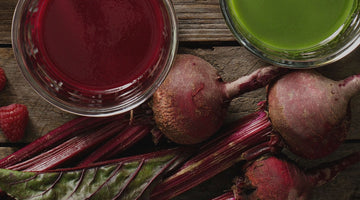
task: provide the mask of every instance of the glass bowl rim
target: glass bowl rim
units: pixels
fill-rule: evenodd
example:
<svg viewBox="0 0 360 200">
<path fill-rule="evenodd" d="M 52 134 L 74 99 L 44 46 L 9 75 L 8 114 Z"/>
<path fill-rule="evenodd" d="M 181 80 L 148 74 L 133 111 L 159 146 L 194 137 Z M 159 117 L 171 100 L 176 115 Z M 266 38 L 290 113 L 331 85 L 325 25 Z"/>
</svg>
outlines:
<svg viewBox="0 0 360 200">
<path fill-rule="evenodd" d="M 226 24 L 237 41 L 253 54 L 262 59 L 266 62 L 270 63 L 274 65 L 288 68 L 299 69 L 315 68 L 330 64 L 339 60 L 348 55 L 360 45 L 360 27 L 357 32 L 356 36 L 352 37 L 348 42 L 330 54 L 327 55 L 320 58 L 314 58 L 309 60 L 303 59 L 305 60 L 295 60 L 286 58 L 281 56 L 273 55 L 261 49 L 250 41 L 244 36 L 238 32 L 231 18 L 227 8 L 227 0 L 220 0 L 220 9 Z M 359 20 L 360 12 L 356 19 Z"/>
<path fill-rule="evenodd" d="M 11 41 L 12 47 L 18 66 L 24 77 L 34 91 L 43 99 L 50 104 L 59 109 L 72 114 L 89 117 L 102 117 L 111 116 L 127 112 L 141 105 L 149 99 L 164 80 L 169 72 L 177 54 L 178 44 L 178 23 L 174 7 L 171 0 L 159 0 L 162 2 L 166 12 L 165 13 L 168 17 L 170 27 L 169 28 L 171 35 L 169 38 L 169 46 L 167 58 L 165 58 L 165 65 L 158 76 L 140 96 L 135 96 L 135 101 L 130 104 L 125 106 L 120 104 L 114 105 L 107 107 L 87 107 L 89 106 L 80 107 L 60 99 L 46 91 L 27 70 L 27 63 L 25 62 L 23 52 L 21 51 L 19 37 L 20 23 L 24 6 L 27 0 L 19 0 L 16 5 L 13 15 L 11 29 Z"/>
</svg>

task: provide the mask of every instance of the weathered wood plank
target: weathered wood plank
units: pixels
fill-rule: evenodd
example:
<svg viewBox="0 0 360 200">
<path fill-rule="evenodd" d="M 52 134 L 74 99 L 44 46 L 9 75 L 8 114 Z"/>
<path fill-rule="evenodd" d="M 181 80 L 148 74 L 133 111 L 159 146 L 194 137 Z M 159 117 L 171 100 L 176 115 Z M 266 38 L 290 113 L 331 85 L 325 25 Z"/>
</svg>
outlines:
<svg viewBox="0 0 360 200">
<path fill-rule="evenodd" d="M 8 105 L 14 103 L 21 103 L 27 105 L 29 112 L 30 118 L 30 122 L 27 128 L 26 137 L 24 138 L 24 142 L 28 142 L 32 141 L 42 135 L 59 126 L 74 117 L 74 116 L 66 113 L 57 109 L 46 102 L 35 93 L 26 81 L 21 73 L 15 60 L 13 52 L 11 48 L 0 48 L 0 65 L 5 71 L 7 78 L 7 84 L 4 90 L 0 92 L 0 106 Z M 3 135 L 4 134 L 0 134 L 0 141 L 6 141 Z"/>
<path fill-rule="evenodd" d="M 179 41 L 230 41 L 235 40 L 227 27 L 221 13 L 218 0 L 203 0 L 199 1 L 193 0 L 173 0 L 174 7 L 177 15 L 179 26 Z M 11 44 L 11 23 L 13 14 L 17 1 L 18 0 L 2 0 L 0 3 L 0 44 Z"/>
<path fill-rule="evenodd" d="M 360 199 L 360 187 L 359 189 L 360 181 L 360 163 L 357 163 L 339 174 L 336 178 L 327 184 L 315 189 L 312 195 L 311 200 L 354 200 Z M 299 161 L 301 165 L 307 167 L 312 166 L 316 166 L 316 165 L 327 161 L 332 160 L 338 159 L 353 152 L 360 152 L 360 145 L 357 143 L 348 143 L 342 145 L 338 150 L 326 158 L 315 161 Z"/>
<path fill-rule="evenodd" d="M 0 1 L 0 44 L 10 44 L 11 42 L 11 29 L 12 17 L 16 4 L 19 1 L 15 0 L 4 0 Z"/>
<path fill-rule="evenodd" d="M 9 155 L 17 150 L 18 150 L 18 148 L 8 147 L 0 147 L 0 159 L 1 159 L 7 156 L 8 155 Z"/>
<path fill-rule="evenodd" d="M 234 38 L 225 23 L 219 4 L 219 0 L 206 0 L 198 1 L 194 0 L 190 1 L 178 0 L 172 0 L 175 8 L 179 23 L 179 40 L 182 41 L 233 41 Z"/>
</svg>

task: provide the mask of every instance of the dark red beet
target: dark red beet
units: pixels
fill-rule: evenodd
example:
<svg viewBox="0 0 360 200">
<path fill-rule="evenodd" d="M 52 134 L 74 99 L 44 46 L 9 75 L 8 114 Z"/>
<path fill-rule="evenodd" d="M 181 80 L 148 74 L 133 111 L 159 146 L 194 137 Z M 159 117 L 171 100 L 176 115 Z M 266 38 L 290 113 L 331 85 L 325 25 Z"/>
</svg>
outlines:
<svg viewBox="0 0 360 200">
<path fill-rule="evenodd" d="M 334 81 L 323 76 L 313 70 L 299 70 L 285 75 L 269 88 L 268 93 L 269 115 L 275 130 L 281 134 L 289 148 L 292 152 L 302 157 L 313 159 L 320 158 L 327 155 L 337 149 L 339 145 L 343 142 L 347 134 L 350 120 L 348 105 L 351 97 L 360 91 L 360 75 L 353 76 L 341 81 Z"/>
<path fill-rule="evenodd" d="M 267 158 L 259 159 L 246 168 L 245 176 L 237 179 L 234 187 L 233 188 L 236 199 L 257 200 L 307 200 L 313 188 L 323 185 L 330 181 L 341 171 L 360 160 L 360 153 L 355 153 L 351 155 L 334 162 L 325 164 L 323 166 L 308 170 L 304 170 L 300 168 L 294 163 L 291 162 L 286 159 L 282 159 L 272 156 Z"/>
<path fill-rule="evenodd" d="M 177 143 L 184 144 L 193 144 L 201 142 L 207 139 L 219 129 L 223 122 L 229 103 L 231 99 L 249 91 L 265 86 L 275 77 L 285 70 L 280 68 L 272 67 L 266 67 L 259 69 L 247 76 L 242 77 L 235 81 L 230 83 L 223 82 L 216 70 L 211 64 L 200 58 L 192 55 L 178 55 L 172 68 L 169 74 L 164 82 L 153 96 L 153 105 L 154 117 L 158 127 L 168 138 Z"/>
</svg>

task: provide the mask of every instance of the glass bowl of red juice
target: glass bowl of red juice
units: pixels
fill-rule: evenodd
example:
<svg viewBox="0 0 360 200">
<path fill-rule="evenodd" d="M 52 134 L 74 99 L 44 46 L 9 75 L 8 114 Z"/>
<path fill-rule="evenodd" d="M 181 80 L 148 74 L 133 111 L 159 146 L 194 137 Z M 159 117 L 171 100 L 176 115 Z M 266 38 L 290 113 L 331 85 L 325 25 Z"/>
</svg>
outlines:
<svg viewBox="0 0 360 200">
<path fill-rule="evenodd" d="M 31 0 L 19 0 L 14 14 L 12 28 L 12 43 L 16 59 L 24 76 L 37 93 L 50 103 L 59 108 L 68 112 L 85 116 L 109 116 L 129 111 L 148 100 L 165 78 L 172 65 L 178 46 L 178 32 L 176 16 L 171 0 Z"/>
<path fill-rule="evenodd" d="M 220 6 L 226 23 L 238 42 L 244 46 L 253 53 L 264 60 L 275 65 L 291 68 L 312 68 L 322 66 L 336 61 L 342 58 L 354 50 L 360 44 L 360 20 L 359 16 L 360 7 L 359 0 L 332 0 L 331 2 L 327 0 L 270 0 L 266 1 L 262 0 L 220 0 Z"/>
</svg>

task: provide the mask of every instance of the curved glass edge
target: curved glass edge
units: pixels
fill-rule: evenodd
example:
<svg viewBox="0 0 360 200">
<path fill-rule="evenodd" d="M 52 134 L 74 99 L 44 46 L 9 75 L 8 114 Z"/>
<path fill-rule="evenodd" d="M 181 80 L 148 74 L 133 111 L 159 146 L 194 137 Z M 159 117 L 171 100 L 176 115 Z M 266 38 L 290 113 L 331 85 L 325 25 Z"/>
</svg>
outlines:
<svg viewBox="0 0 360 200">
<path fill-rule="evenodd" d="M 170 70 L 176 55 L 178 47 L 178 23 L 174 8 L 171 0 L 161 0 L 166 8 L 167 14 L 168 15 L 171 27 L 171 33 L 170 50 L 166 64 L 159 76 L 149 89 L 141 94 L 134 97 L 134 100 L 123 105 L 102 108 L 96 107 L 93 108 L 89 107 L 84 107 L 74 106 L 67 102 L 56 99 L 51 95 L 47 93 L 42 86 L 38 84 L 36 80 L 28 73 L 26 73 L 28 68 L 24 58 L 20 50 L 19 32 L 20 28 L 20 18 L 22 17 L 22 13 L 26 0 L 19 0 L 15 8 L 12 21 L 11 32 L 11 40 L 15 57 L 24 77 L 38 95 L 46 101 L 57 108 L 66 112 L 81 116 L 94 117 L 103 117 L 115 115 L 127 112 L 139 106 L 148 100 L 165 79 Z"/>
<path fill-rule="evenodd" d="M 238 32 L 236 26 L 231 17 L 229 9 L 227 6 L 227 0 L 219 0 L 221 11 L 227 25 L 230 30 L 237 41 L 246 48 L 252 53 L 265 61 L 274 65 L 289 68 L 303 69 L 308 68 L 315 68 L 330 64 L 339 60 L 344 57 L 350 53 L 360 45 L 360 6 L 357 0 L 355 3 L 355 8 L 356 12 L 350 21 L 351 23 L 345 25 L 347 26 L 355 26 L 354 32 L 354 36 L 342 46 L 335 51 L 328 55 L 319 57 L 307 58 L 302 60 L 300 59 L 293 59 L 285 58 L 275 52 L 270 51 L 266 51 L 256 46 L 243 35 Z M 314 52 L 310 52 L 308 54 L 310 55 Z"/>
</svg>

